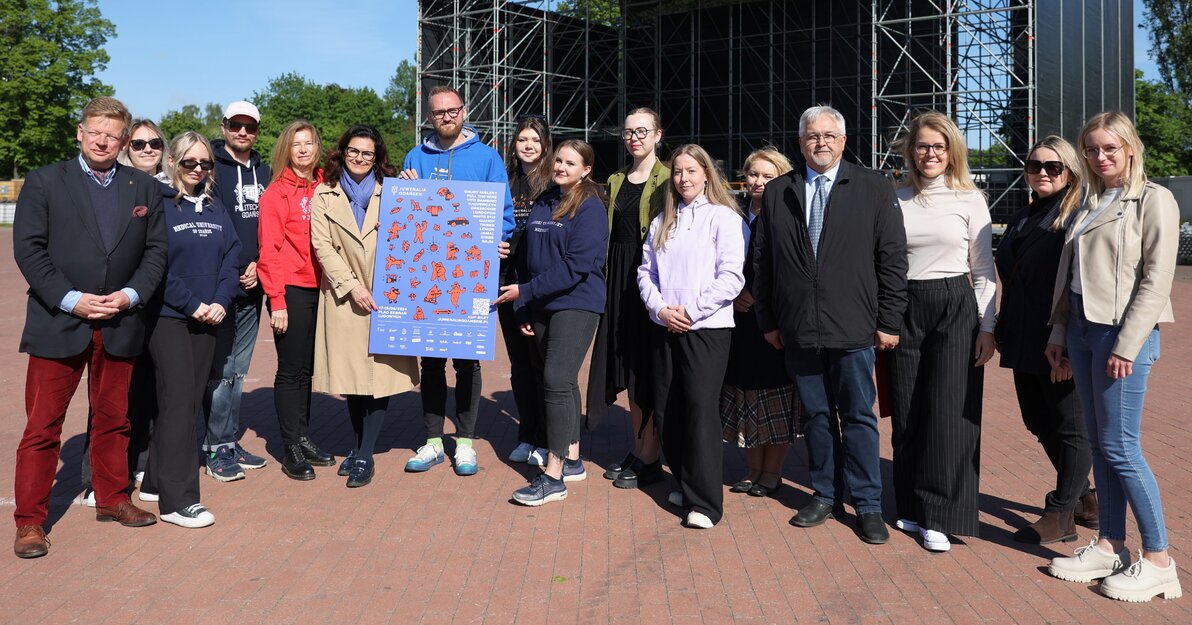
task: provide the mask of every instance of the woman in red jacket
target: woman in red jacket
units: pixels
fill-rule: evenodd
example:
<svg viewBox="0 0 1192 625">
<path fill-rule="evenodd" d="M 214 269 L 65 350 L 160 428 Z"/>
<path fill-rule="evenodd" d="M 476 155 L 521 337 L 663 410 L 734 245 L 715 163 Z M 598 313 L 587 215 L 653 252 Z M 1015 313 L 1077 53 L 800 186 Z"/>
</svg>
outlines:
<svg viewBox="0 0 1192 625">
<path fill-rule="evenodd" d="M 310 480 L 316 478 L 312 466 L 333 466 L 334 457 L 318 448 L 309 438 L 309 418 L 320 269 L 313 260 L 310 233 L 311 205 L 315 188 L 322 180 L 322 171 L 317 167 L 322 153 L 318 131 L 308 122 L 301 120 L 291 123 L 283 130 L 275 146 L 272 161 L 273 179 L 260 200 L 258 275 L 267 298 L 278 357 L 278 365 L 274 385 L 274 401 L 285 450 L 281 471 L 294 480 Z"/>
</svg>

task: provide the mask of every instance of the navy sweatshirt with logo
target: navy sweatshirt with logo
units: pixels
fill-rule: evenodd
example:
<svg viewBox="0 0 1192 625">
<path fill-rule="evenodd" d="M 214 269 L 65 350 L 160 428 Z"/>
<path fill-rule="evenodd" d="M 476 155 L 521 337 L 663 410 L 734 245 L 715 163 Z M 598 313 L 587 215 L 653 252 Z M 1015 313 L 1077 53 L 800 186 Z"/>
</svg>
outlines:
<svg viewBox="0 0 1192 625">
<path fill-rule="evenodd" d="M 521 322 L 526 320 L 527 308 L 553 312 L 561 310 L 574 309 L 603 313 L 605 308 L 606 288 L 603 272 L 608 244 L 607 208 L 599 198 L 591 197 L 583 202 L 573 218 L 563 216 L 557 223 L 550 216 L 561 200 L 561 189 L 554 187 L 543 194 L 533 205 L 521 244 L 524 248 L 518 272 L 520 297 L 515 304 Z"/>
<path fill-rule="evenodd" d="M 218 199 L 205 198 L 197 212 L 195 202 L 185 198 L 170 186 L 163 184 L 162 191 L 168 250 L 165 280 L 147 306 L 148 314 L 187 319 L 203 304 L 218 303 L 229 311 L 238 291 L 238 261 L 241 245 L 229 213 Z"/>
<path fill-rule="evenodd" d="M 240 275 L 250 263 L 258 260 L 258 224 L 259 200 L 271 180 L 272 174 L 270 166 L 262 161 L 259 153 L 253 149 L 250 153 L 249 164 L 245 166 L 234 159 L 225 148 L 226 141 L 216 139 L 212 144 L 215 163 L 215 195 L 227 209 L 241 242 L 237 268 Z"/>
</svg>

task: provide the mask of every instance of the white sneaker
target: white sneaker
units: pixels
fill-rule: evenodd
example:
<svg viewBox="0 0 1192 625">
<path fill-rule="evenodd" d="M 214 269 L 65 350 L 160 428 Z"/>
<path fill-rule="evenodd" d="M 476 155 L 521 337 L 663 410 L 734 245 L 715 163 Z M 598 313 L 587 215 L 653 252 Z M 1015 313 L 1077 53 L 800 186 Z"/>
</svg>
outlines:
<svg viewBox="0 0 1192 625">
<path fill-rule="evenodd" d="M 919 526 L 917 522 L 906 519 L 898 519 L 894 525 L 900 530 L 913 533 L 919 531 Z"/>
<path fill-rule="evenodd" d="M 711 529 L 714 525 L 710 518 L 702 513 L 693 510 L 688 512 L 686 519 L 686 523 L 688 527 L 700 529 Z"/>
<path fill-rule="evenodd" d="M 919 532 L 922 539 L 924 548 L 930 551 L 939 552 L 946 552 L 950 550 L 951 544 L 947 537 L 944 533 L 919 527 Z"/>
<path fill-rule="evenodd" d="M 475 475 L 478 470 L 478 463 L 477 454 L 471 445 L 458 444 L 454 456 L 454 470 L 457 475 L 464 476 L 468 476 Z"/>
<path fill-rule="evenodd" d="M 1106 577 L 1100 588 L 1102 594 L 1110 598 L 1130 602 L 1147 602 L 1161 593 L 1165 599 L 1174 599 L 1182 597 L 1182 589 L 1178 579 L 1176 566 L 1172 558 L 1167 567 L 1160 568 L 1144 558 L 1140 550 L 1137 561 L 1127 569 Z"/>
<path fill-rule="evenodd" d="M 1051 575 L 1063 580 L 1081 583 L 1087 583 L 1100 578 L 1105 578 L 1126 568 L 1130 564 L 1131 560 L 1128 550 L 1123 550 L 1115 554 L 1106 553 L 1097 546 L 1098 538 L 1093 537 L 1088 545 L 1077 549 L 1072 557 L 1057 557 L 1052 559 L 1048 570 Z"/>
<path fill-rule="evenodd" d="M 137 486 L 138 486 L 142 483 L 144 476 L 144 471 L 137 471 L 134 478 Z"/>
<path fill-rule="evenodd" d="M 684 497 L 682 491 L 672 491 L 668 496 L 668 502 L 672 505 L 678 507 L 684 507 Z"/>
<path fill-rule="evenodd" d="M 526 462 L 531 466 L 545 467 L 547 463 L 548 450 L 544 448 L 537 448 L 528 454 Z"/>
<path fill-rule="evenodd" d="M 139 491 L 138 496 L 138 500 L 145 502 L 158 502 L 160 498 L 159 494 L 155 493 L 148 493 L 143 491 Z"/>
<path fill-rule="evenodd" d="M 187 528 L 200 528 L 212 525 L 215 521 L 215 516 L 199 503 L 196 503 L 178 511 L 163 515 L 160 517 L 162 521 L 178 525 Z"/>
<path fill-rule="evenodd" d="M 527 461 L 531 452 L 535 449 L 533 445 L 529 443 L 523 442 L 518 444 L 508 457 L 511 462 L 523 463 Z"/>
<path fill-rule="evenodd" d="M 95 493 L 93 489 L 87 487 L 81 497 L 81 503 L 86 506 L 93 508 L 97 506 L 95 497 Z"/>
</svg>

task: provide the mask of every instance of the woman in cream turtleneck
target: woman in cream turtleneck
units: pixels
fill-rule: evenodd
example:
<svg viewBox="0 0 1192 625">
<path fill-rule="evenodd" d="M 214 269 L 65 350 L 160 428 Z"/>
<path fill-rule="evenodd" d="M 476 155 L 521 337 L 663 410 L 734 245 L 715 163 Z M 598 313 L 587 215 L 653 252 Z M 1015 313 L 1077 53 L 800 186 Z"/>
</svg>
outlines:
<svg viewBox="0 0 1192 625">
<path fill-rule="evenodd" d="M 949 535 L 974 536 L 978 529 L 979 454 L 983 366 L 993 356 L 996 281 L 991 242 L 991 220 L 986 201 L 971 179 L 964 137 L 950 117 L 929 111 L 913 120 L 902 152 L 911 182 L 897 193 L 904 213 L 908 253 L 908 303 L 899 346 L 890 352 L 889 365 L 892 406 L 893 471 L 900 530 L 919 533 L 926 550 L 949 551 Z"/>
</svg>

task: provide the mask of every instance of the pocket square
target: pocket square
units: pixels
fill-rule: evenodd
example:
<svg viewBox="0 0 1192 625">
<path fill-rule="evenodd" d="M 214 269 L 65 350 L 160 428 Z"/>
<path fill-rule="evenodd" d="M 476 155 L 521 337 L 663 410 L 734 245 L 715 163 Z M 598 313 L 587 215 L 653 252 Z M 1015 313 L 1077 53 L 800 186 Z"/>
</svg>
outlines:
<svg viewBox="0 0 1192 625">
<path fill-rule="evenodd" d="M 148 206 L 138 205 L 140 206 L 135 206 L 132 213 L 134 217 L 140 218 L 146 216 L 148 211 Z"/>
</svg>

